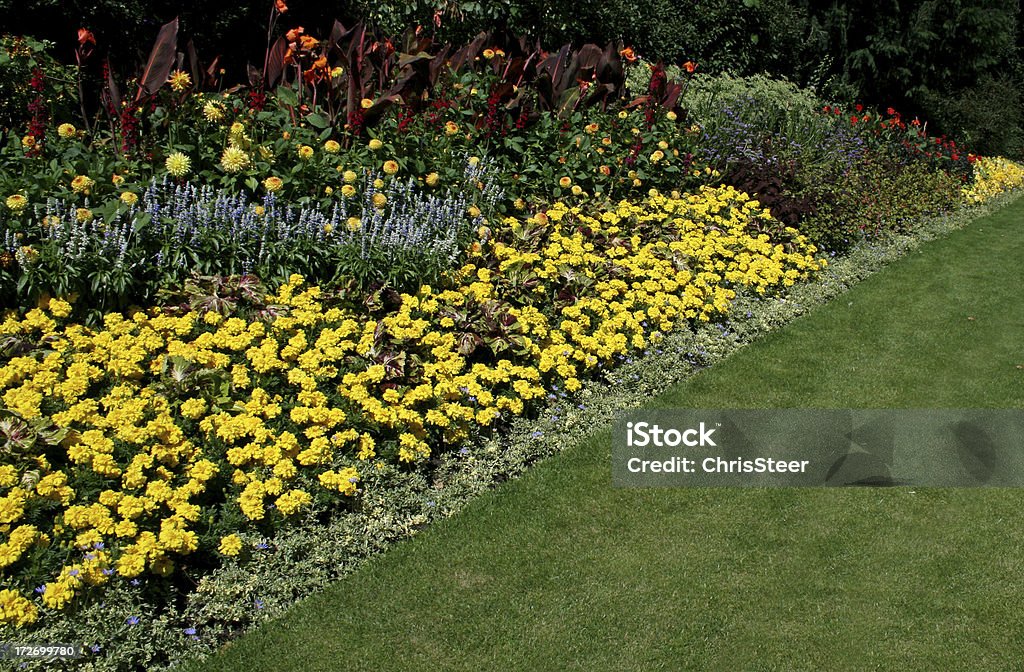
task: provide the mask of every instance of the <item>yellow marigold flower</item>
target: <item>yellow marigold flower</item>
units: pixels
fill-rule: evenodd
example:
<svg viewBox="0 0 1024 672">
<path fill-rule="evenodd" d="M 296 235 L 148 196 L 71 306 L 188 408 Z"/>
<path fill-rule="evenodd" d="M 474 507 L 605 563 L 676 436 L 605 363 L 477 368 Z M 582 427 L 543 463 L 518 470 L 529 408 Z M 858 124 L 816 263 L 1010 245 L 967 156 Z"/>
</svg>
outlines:
<svg viewBox="0 0 1024 672">
<path fill-rule="evenodd" d="M 265 207 L 261 205 L 256 205 L 253 209 L 254 213 L 259 216 L 263 216 L 265 213 Z"/>
<path fill-rule="evenodd" d="M 324 187 L 324 193 L 327 195 L 332 195 L 334 191 L 333 187 L 329 185 Z"/>
<path fill-rule="evenodd" d="M 79 193 L 89 194 L 91 187 L 96 183 L 92 179 L 84 175 L 78 175 L 71 181 L 71 187 L 74 192 Z"/>
<path fill-rule="evenodd" d="M 80 223 L 84 223 L 91 220 L 93 218 L 93 214 L 90 209 L 86 208 L 76 208 L 76 220 Z"/>
<path fill-rule="evenodd" d="M 387 202 L 387 198 L 385 194 L 381 193 L 375 193 L 372 197 L 372 202 L 375 208 L 382 208 Z"/>
<path fill-rule="evenodd" d="M 668 120 L 672 121 L 676 121 L 677 119 L 677 114 L 673 111 L 671 110 L 667 112 L 666 116 Z"/>
<path fill-rule="evenodd" d="M 343 181 L 347 183 L 351 183 L 355 182 L 358 178 L 357 174 L 351 170 L 345 170 L 342 175 Z"/>
<path fill-rule="evenodd" d="M 223 555 L 232 557 L 237 556 L 242 549 L 243 545 L 241 538 L 236 534 L 231 534 L 221 538 L 218 550 Z"/>
<path fill-rule="evenodd" d="M 23 147 L 27 149 L 31 149 L 35 147 L 37 143 L 35 136 L 27 135 L 22 137 L 21 143 Z"/>
<path fill-rule="evenodd" d="M 368 148 L 373 151 L 378 151 L 383 147 L 383 143 L 379 139 L 373 138 L 368 143 Z"/>
<path fill-rule="evenodd" d="M 385 184 L 383 180 L 379 178 L 378 178 L 374 180 L 372 184 L 374 188 L 379 190 L 384 188 Z"/>
<path fill-rule="evenodd" d="M 307 145 L 301 145 L 297 151 L 300 159 L 304 160 L 308 160 L 312 158 L 314 154 L 314 150 L 311 146 Z"/>
<path fill-rule="evenodd" d="M 111 176 L 111 181 L 113 185 L 119 187 L 125 182 L 125 178 L 121 175 L 115 174 Z"/>
<path fill-rule="evenodd" d="M 283 180 L 279 177 L 271 176 L 263 179 L 263 187 L 269 192 L 276 192 L 283 188 Z"/>
<path fill-rule="evenodd" d="M 325 234 L 329 234 L 333 232 L 334 228 L 333 225 L 332 225 L 328 223 L 323 226 L 323 230 Z"/>
<path fill-rule="evenodd" d="M 360 218 L 352 216 L 348 218 L 347 223 L 347 228 L 351 231 L 355 231 L 361 229 L 361 222 Z"/>
<path fill-rule="evenodd" d="M 563 176 L 559 181 L 559 186 L 563 188 L 568 188 L 572 183 L 571 177 Z"/>
<path fill-rule="evenodd" d="M 398 172 L 399 168 L 399 164 L 393 160 L 389 160 L 384 162 L 383 167 L 383 171 L 387 174 L 392 175 Z"/>
<path fill-rule="evenodd" d="M 518 198 L 514 201 L 513 205 L 517 210 L 521 210 L 525 208 L 525 202 L 522 198 Z"/>
<path fill-rule="evenodd" d="M 590 123 L 583 128 L 589 134 L 595 134 L 599 129 L 599 125 L 596 123 Z"/>
<path fill-rule="evenodd" d="M 24 195 L 18 194 L 14 194 L 7 197 L 5 203 L 7 207 L 14 212 L 19 213 L 25 209 L 28 204 L 28 200 Z"/>
<path fill-rule="evenodd" d="M 209 101 L 204 106 L 202 112 L 205 119 L 212 123 L 220 122 L 224 119 L 225 113 L 223 106 L 218 103 L 213 101 Z"/>
<path fill-rule="evenodd" d="M 344 197 L 349 198 L 356 194 L 356 188 L 350 184 L 346 184 L 341 188 L 341 192 Z"/>
<path fill-rule="evenodd" d="M 169 76 L 168 81 L 174 91 L 179 92 L 183 91 L 193 85 L 189 74 L 180 70 L 176 70 Z"/>
<path fill-rule="evenodd" d="M 339 152 L 341 148 L 340 144 L 334 140 L 327 140 L 324 145 L 324 151 L 331 154 L 335 154 Z"/>
<path fill-rule="evenodd" d="M 76 136 L 78 130 L 72 124 L 68 123 L 63 123 L 58 126 L 57 133 L 58 131 L 58 136 L 64 139 L 68 139 Z"/>
<path fill-rule="evenodd" d="M 467 212 L 469 216 L 475 218 L 480 216 L 481 212 L 477 206 L 473 205 L 468 208 Z"/>
<path fill-rule="evenodd" d="M 169 174 L 175 177 L 183 177 L 191 172 L 191 161 L 189 157 L 180 152 L 174 152 L 168 156 L 165 162 L 165 167 Z"/>
<path fill-rule="evenodd" d="M 365 98 L 362 99 L 360 104 L 362 109 L 368 109 L 372 107 L 374 103 L 371 99 Z"/>
<path fill-rule="evenodd" d="M 291 515 L 304 508 L 312 502 L 312 498 L 307 492 L 297 489 L 293 489 L 281 495 L 276 499 L 275 504 L 279 511 L 286 516 Z"/>
<path fill-rule="evenodd" d="M 453 121 L 447 121 L 445 125 L 445 134 L 448 136 L 453 136 L 459 132 L 459 128 L 457 124 Z"/>
<path fill-rule="evenodd" d="M 440 180 L 440 175 L 436 172 L 430 172 L 425 178 L 425 182 L 427 186 L 432 187 L 437 186 Z"/>
<path fill-rule="evenodd" d="M 242 149 L 235 147 L 226 147 L 221 156 L 220 164 L 223 170 L 230 173 L 238 173 L 248 167 L 250 159 L 247 153 Z"/>
<path fill-rule="evenodd" d="M 204 400 L 196 398 L 191 398 L 182 402 L 180 408 L 181 415 L 187 418 L 194 420 L 199 419 L 206 412 L 207 406 Z"/>
<path fill-rule="evenodd" d="M 583 191 L 582 189 L 583 188 L 578 185 L 573 185 L 571 189 L 572 194 L 577 196 L 581 195 Z"/>
<path fill-rule="evenodd" d="M 14 590 L 4 588 L 0 593 L 0 623 L 5 623 L 21 628 L 35 622 L 38 618 L 38 609 L 33 603 Z"/>
<path fill-rule="evenodd" d="M 59 318 L 64 318 L 70 315 L 72 308 L 70 302 L 60 299 L 51 299 L 48 308 L 51 314 Z"/>
<path fill-rule="evenodd" d="M 483 50 L 482 54 L 485 59 L 489 60 L 495 58 L 495 52 L 492 48 L 488 48 Z"/>
<path fill-rule="evenodd" d="M 134 205 L 138 200 L 138 195 L 130 191 L 126 191 L 121 193 L 119 198 L 121 202 L 129 206 Z"/>
</svg>

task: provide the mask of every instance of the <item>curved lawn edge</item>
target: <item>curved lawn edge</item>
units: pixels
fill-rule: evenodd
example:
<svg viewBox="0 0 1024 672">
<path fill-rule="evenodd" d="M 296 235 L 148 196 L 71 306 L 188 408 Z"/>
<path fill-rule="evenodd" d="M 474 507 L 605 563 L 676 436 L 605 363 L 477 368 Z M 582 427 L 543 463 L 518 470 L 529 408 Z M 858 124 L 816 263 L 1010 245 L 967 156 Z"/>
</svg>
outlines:
<svg viewBox="0 0 1024 672">
<path fill-rule="evenodd" d="M 660 405 L 680 405 L 680 398 L 670 392 L 650 402 L 650 396 L 724 357 L 767 331 L 771 331 L 846 291 L 850 286 L 920 247 L 922 241 L 939 238 L 1008 205 L 1015 199 L 1007 196 L 981 211 L 973 210 L 931 221 L 916 235 L 892 239 L 882 244 L 860 247 L 848 257 L 835 261 L 816 283 L 797 286 L 784 300 L 762 301 L 741 296 L 735 307 L 736 323 L 726 327 L 703 325 L 694 332 L 675 332 L 656 351 L 615 371 L 610 386 L 589 385 L 574 403 L 559 402 L 543 419 L 518 422 L 508 435 L 473 448 L 470 459 L 474 464 L 462 481 L 472 481 L 479 492 L 481 471 L 503 480 L 522 471 L 528 463 L 566 448 L 564 434 L 579 431 L 587 435 L 591 428 L 607 424 L 617 413 L 645 402 Z M 314 616 L 330 598 L 352 582 L 344 581 L 286 612 L 275 622 L 269 623 L 227 647 L 225 654 L 208 659 L 205 665 L 189 665 L 183 669 L 200 670 L 252 668 L 289 669 L 287 661 L 273 656 L 270 643 L 297 636 L 318 617 L 328 620 L 335 610 Z M 447 517 L 464 507 L 467 493 L 457 474 L 441 489 L 432 490 L 433 518 Z M 371 582 L 388 580 L 380 574 L 393 563 L 402 563 L 421 546 L 421 541 L 397 546 L 383 558 L 370 564 L 359 574 Z M 473 506 L 490 510 L 499 507 L 509 488 L 499 488 Z M 706 394 L 712 378 L 706 374 L 693 378 L 691 388 Z M 569 450 L 560 462 L 571 473 L 574 461 L 568 455 L 587 451 Z M 494 532 L 476 527 L 474 533 L 484 540 L 495 541 Z M 447 534 L 455 525 L 439 524 L 429 536 Z M 413 591 L 430 590 L 431 577 L 423 575 L 423 584 Z M 327 646 L 338 655 L 345 650 L 343 642 Z M 837 405 L 840 396 L 812 405 Z M 454 664 L 450 669 L 474 669 L 468 658 L 464 668 Z M 679 355 L 688 351 L 698 354 L 689 360 Z M 453 618 L 452 614 L 438 614 L 442 620 Z M 755 380 L 746 389 L 760 389 Z M 746 501 L 751 495 L 741 493 L 738 498 Z M 763 495 L 769 499 L 790 495 Z M 991 401 L 975 405 L 1000 405 Z M 1012 212 L 1023 210 L 1019 202 Z M 420 669 L 400 666 L 389 669 Z M 346 610 L 336 601 L 336 610 Z M 391 639 L 402 639 L 397 631 Z M 584 444 L 595 446 L 593 438 Z M 293 669 L 321 669 L 300 666 Z M 390 611 L 401 608 L 388 604 Z M 549 474 L 554 466 L 544 468 Z"/>
</svg>

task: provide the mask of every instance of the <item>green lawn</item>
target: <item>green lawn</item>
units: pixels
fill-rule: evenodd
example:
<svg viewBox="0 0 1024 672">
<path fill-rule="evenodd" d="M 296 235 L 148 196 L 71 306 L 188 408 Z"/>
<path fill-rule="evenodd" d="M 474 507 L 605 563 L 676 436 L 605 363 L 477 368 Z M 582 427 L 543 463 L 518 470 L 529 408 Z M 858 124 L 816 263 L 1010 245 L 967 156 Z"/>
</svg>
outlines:
<svg viewBox="0 0 1024 672">
<path fill-rule="evenodd" d="M 618 490 L 610 484 L 610 438 L 606 430 L 551 458 L 367 565 L 328 591 L 304 601 L 282 618 L 242 638 L 196 669 L 254 672 L 265 670 L 1020 670 L 1024 635 L 1024 491 L 993 489 L 678 489 Z M 724 407 L 1024 407 L 1024 205 L 1022 201 L 932 244 L 857 285 L 855 289 L 651 401 L 652 406 Z"/>
</svg>

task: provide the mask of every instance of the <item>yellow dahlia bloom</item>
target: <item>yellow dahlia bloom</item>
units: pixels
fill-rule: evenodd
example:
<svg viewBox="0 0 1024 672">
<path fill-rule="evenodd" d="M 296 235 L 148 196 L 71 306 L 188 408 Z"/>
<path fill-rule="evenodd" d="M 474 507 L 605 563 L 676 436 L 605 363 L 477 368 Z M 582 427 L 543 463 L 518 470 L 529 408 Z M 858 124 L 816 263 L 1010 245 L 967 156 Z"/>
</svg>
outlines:
<svg viewBox="0 0 1024 672">
<path fill-rule="evenodd" d="M 375 193 L 372 197 L 372 201 L 374 206 L 378 208 L 382 208 L 387 202 L 387 198 L 385 194 L 379 193 Z"/>
<path fill-rule="evenodd" d="M 84 175 L 79 175 L 72 179 L 71 186 L 72 190 L 77 193 L 83 193 L 88 194 L 90 189 L 94 184 L 94 180 Z"/>
<path fill-rule="evenodd" d="M 77 208 L 76 211 L 76 220 L 81 223 L 91 220 L 93 216 L 91 210 L 87 208 Z"/>
<path fill-rule="evenodd" d="M 427 175 L 425 179 L 425 183 L 430 187 L 435 187 L 439 182 L 440 178 L 438 172 L 432 172 Z"/>
<path fill-rule="evenodd" d="M 572 179 L 566 176 L 559 179 L 559 186 L 563 188 L 568 188 L 572 183 Z"/>
<path fill-rule="evenodd" d="M 307 145 L 303 145 L 298 148 L 298 154 L 300 159 L 304 160 L 308 160 L 312 158 L 314 154 L 314 150 L 311 146 Z"/>
<path fill-rule="evenodd" d="M 247 153 L 243 150 L 237 147 L 227 147 L 222 154 L 220 164 L 223 170 L 230 173 L 238 173 L 248 167 L 250 161 Z"/>
<path fill-rule="evenodd" d="M 127 191 L 120 194 L 120 198 L 121 202 L 125 204 L 130 206 L 135 204 L 138 200 L 138 195 L 129 191 Z"/>
<path fill-rule="evenodd" d="M 383 167 L 383 171 L 387 174 L 392 175 L 398 172 L 399 168 L 399 164 L 393 160 L 389 160 L 384 162 Z"/>
<path fill-rule="evenodd" d="M 356 194 L 356 189 L 352 184 L 347 184 L 342 187 L 341 192 L 344 197 L 349 198 Z"/>
<path fill-rule="evenodd" d="M 280 190 L 283 186 L 283 180 L 279 177 L 274 176 L 270 176 L 263 181 L 263 185 L 265 189 L 269 192 L 276 192 Z"/>
<path fill-rule="evenodd" d="M 168 81 L 174 91 L 179 92 L 183 91 L 193 85 L 189 74 L 180 70 L 176 70 L 169 76 Z"/>
<path fill-rule="evenodd" d="M 327 140 L 324 145 L 324 149 L 327 153 L 334 154 L 338 153 L 340 150 L 340 145 L 337 141 L 333 140 Z"/>
<path fill-rule="evenodd" d="M 370 150 L 374 151 L 378 151 L 383 147 L 383 143 L 378 139 L 374 138 L 369 141 L 368 146 Z"/>
<path fill-rule="evenodd" d="M 24 195 L 18 194 L 14 194 L 7 197 L 6 202 L 6 206 L 11 210 L 17 213 L 19 213 L 25 209 L 28 204 L 28 200 Z"/>
<path fill-rule="evenodd" d="M 346 170 L 343 174 L 343 178 L 344 182 L 348 183 L 352 183 L 356 181 L 358 177 L 354 171 L 350 170 Z"/>
<path fill-rule="evenodd" d="M 77 130 L 72 124 L 68 123 L 64 123 L 59 125 L 57 131 L 60 138 L 67 139 L 71 138 L 76 136 Z"/>
<path fill-rule="evenodd" d="M 191 169 L 191 161 L 189 157 L 180 152 L 174 152 L 168 156 L 165 162 L 165 166 L 169 174 L 175 177 L 182 177 L 190 173 Z"/>
<path fill-rule="evenodd" d="M 202 112 L 207 121 L 214 122 L 221 122 L 224 118 L 224 108 L 219 104 L 211 100 L 204 105 Z"/>
</svg>

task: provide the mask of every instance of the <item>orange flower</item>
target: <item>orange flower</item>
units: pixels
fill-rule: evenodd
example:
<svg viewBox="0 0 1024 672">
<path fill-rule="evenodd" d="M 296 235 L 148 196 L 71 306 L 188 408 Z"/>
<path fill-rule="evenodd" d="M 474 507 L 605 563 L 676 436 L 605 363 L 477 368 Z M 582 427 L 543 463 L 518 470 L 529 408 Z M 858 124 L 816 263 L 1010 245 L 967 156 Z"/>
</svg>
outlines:
<svg viewBox="0 0 1024 672">
<path fill-rule="evenodd" d="M 319 45 L 319 41 L 313 37 L 306 35 L 300 36 L 300 44 L 303 50 L 311 50 L 315 48 Z"/>
<path fill-rule="evenodd" d="M 78 31 L 78 37 L 79 45 L 83 47 L 86 43 L 97 44 L 94 36 L 89 30 L 81 27 Z"/>
<path fill-rule="evenodd" d="M 280 14 L 284 14 L 288 11 L 288 7 L 283 0 L 275 0 L 275 5 L 277 10 Z"/>
<path fill-rule="evenodd" d="M 620 56 L 626 61 L 631 63 L 636 61 L 637 59 L 633 49 L 631 47 L 627 47 L 619 51 Z"/>
<path fill-rule="evenodd" d="M 696 69 L 697 65 L 691 61 L 687 61 L 682 65 L 687 72 L 692 74 Z"/>
<path fill-rule="evenodd" d="M 287 32 L 285 37 L 288 42 L 296 42 L 299 38 L 304 32 L 304 28 L 300 25 L 299 27 L 292 29 Z"/>
</svg>

